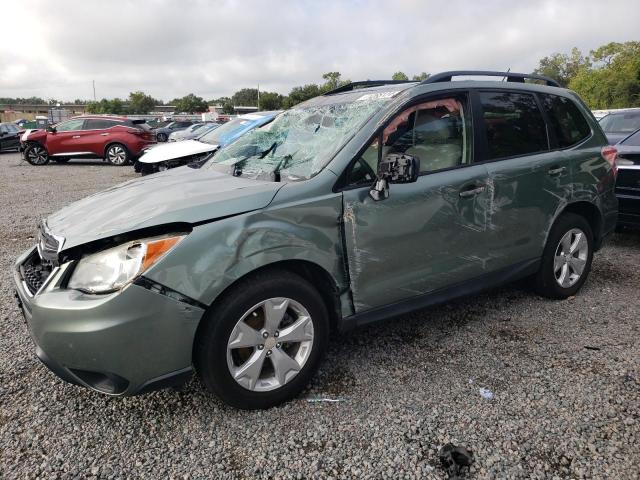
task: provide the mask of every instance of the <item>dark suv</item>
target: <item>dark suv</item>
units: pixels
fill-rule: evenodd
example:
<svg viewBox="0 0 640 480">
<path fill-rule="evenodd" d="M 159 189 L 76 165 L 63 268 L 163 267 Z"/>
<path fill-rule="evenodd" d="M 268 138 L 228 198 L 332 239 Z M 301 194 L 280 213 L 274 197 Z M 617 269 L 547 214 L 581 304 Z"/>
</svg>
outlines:
<svg viewBox="0 0 640 480">
<path fill-rule="evenodd" d="M 576 94 L 543 77 L 503 72 L 448 72 L 421 82 L 355 82 L 297 105 L 226 146 L 199 168 L 179 167 L 95 194 L 49 216 L 41 225 L 39 242 L 17 260 L 14 274 L 18 296 L 42 361 L 65 380 L 111 395 L 130 395 L 185 382 L 195 368 L 206 387 L 230 404 L 243 408 L 266 408 L 293 397 L 305 387 L 318 366 L 333 330 L 347 330 L 526 277 L 540 295 L 560 299 L 575 295 L 588 277 L 593 256 L 616 225 L 615 155 L 597 122 Z M 459 74 L 505 77 L 507 81 L 451 81 Z M 527 78 L 547 84 L 524 83 Z"/>
<path fill-rule="evenodd" d="M 102 158 L 112 164 L 119 166 L 125 165 L 140 155 L 142 150 L 155 142 L 155 136 L 143 121 L 131 120 L 123 117 L 85 116 L 75 117 L 43 130 L 31 131 L 24 141 L 24 158 L 33 165 L 45 165 L 52 159 L 57 162 L 66 162 L 73 158 Z"/>
</svg>

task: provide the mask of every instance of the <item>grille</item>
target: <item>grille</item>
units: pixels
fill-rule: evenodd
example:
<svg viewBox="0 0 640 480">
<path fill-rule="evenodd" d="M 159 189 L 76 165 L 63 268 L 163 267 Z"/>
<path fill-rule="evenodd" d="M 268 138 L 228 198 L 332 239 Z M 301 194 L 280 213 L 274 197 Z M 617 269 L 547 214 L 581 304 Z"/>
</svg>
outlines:
<svg viewBox="0 0 640 480">
<path fill-rule="evenodd" d="M 52 272 L 52 265 L 42 261 L 37 253 L 35 253 L 22 265 L 21 270 L 22 276 L 29 291 L 33 295 L 39 290 Z"/>
</svg>

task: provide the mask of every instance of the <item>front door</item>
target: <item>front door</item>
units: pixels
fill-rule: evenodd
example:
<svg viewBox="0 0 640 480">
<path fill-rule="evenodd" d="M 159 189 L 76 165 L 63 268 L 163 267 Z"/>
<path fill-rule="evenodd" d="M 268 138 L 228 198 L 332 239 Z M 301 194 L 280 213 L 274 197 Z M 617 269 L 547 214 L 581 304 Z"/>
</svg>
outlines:
<svg viewBox="0 0 640 480">
<path fill-rule="evenodd" d="M 56 131 L 47 133 L 47 138 L 46 145 L 49 155 L 61 155 L 78 152 L 80 139 L 82 134 L 82 130 L 85 120 L 80 117 L 75 119 L 71 119 L 56 125 Z"/>
<path fill-rule="evenodd" d="M 472 164 L 472 134 L 466 96 L 457 96 L 427 101 L 410 106 L 393 119 L 354 164 L 348 177 L 351 184 L 343 193 L 343 212 L 345 243 L 352 291 L 356 313 L 433 291 L 482 274 L 487 260 L 483 248 L 488 222 L 489 197 L 486 166 Z M 390 185 L 390 195 L 387 199 L 375 201 L 369 196 L 369 186 L 379 158 L 390 153 L 405 153 L 419 158 L 421 175 L 415 183 Z"/>
</svg>

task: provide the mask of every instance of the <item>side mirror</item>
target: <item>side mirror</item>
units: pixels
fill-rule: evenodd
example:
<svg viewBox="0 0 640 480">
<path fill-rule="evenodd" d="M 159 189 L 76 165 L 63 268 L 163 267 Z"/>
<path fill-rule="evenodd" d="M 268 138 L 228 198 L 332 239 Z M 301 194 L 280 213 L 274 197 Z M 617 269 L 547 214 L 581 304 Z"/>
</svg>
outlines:
<svg viewBox="0 0 640 480">
<path fill-rule="evenodd" d="M 375 183 L 368 194 L 376 201 L 386 199 L 389 195 L 389 183 L 411 183 L 417 181 L 420 170 L 420 158 L 405 154 L 387 154 L 381 161 L 378 167 L 378 175 Z"/>
<path fill-rule="evenodd" d="M 56 131 L 57 131 L 55 126 L 49 125 L 51 126 L 47 126 L 46 131 L 50 133 L 56 133 Z"/>
</svg>

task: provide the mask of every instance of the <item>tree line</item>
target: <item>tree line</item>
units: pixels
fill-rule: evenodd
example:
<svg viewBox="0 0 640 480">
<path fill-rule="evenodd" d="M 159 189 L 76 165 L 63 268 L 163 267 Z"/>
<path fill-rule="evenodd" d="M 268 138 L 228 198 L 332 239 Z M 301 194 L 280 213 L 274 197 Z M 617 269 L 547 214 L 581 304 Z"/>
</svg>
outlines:
<svg viewBox="0 0 640 480">
<path fill-rule="evenodd" d="M 591 51 L 586 56 L 575 46 L 569 53 L 555 53 L 540 60 L 534 72 L 551 77 L 564 86 L 576 91 L 591 109 L 640 107 L 640 42 L 631 41 L 626 43 L 611 42 Z M 175 107 L 175 111 L 181 113 L 199 113 L 207 111 L 210 105 L 221 106 L 223 113 L 234 114 L 234 106 L 258 106 L 262 110 L 278 110 L 287 108 L 351 82 L 342 78 L 341 72 L 333 71 L 322 75 L 323 82 L 306 84 L 292 88 L 288 95 L 251 88 L 239 89 L 232 96 L 206 100 L 192 93 L 165 103 Z M 142 114 L 152 112 L 156 106 L 166 104 L 140 91 L 130 92 L 128 99 L 103 99 L 99 101 L 84 101 L 77 98 L 73 103 L 86 104 L 88 113 L 129 114 Z M 57 104 L 56 100 L 46 101 L 38 97 L 24 98 L 0 98 L 0 103 L 13 105 L 28 104 Z M 401 71 L 397 71 L 390 77 L 394 80 L 408 81 L 410 77 Z M 422 81 L 428 79 L 430 74 L 423 72 L 411 77 L 411 81 Z"/>
<path fill-rule="evenodd" d="M 555 53 L 540 60 L 539 64 L 534 73 L 542 74 L 557 80 L 560 84 L 573 90 L 579 95 L 591 109 L 623 108 L 630 107 L 640 107 L 640 41 L 630 41 L 625 43 L 611 42 L 591 51 L 588 55 L 583 55 L 579 49 L 574 47 L 569 53 Z"/>
</svg>

